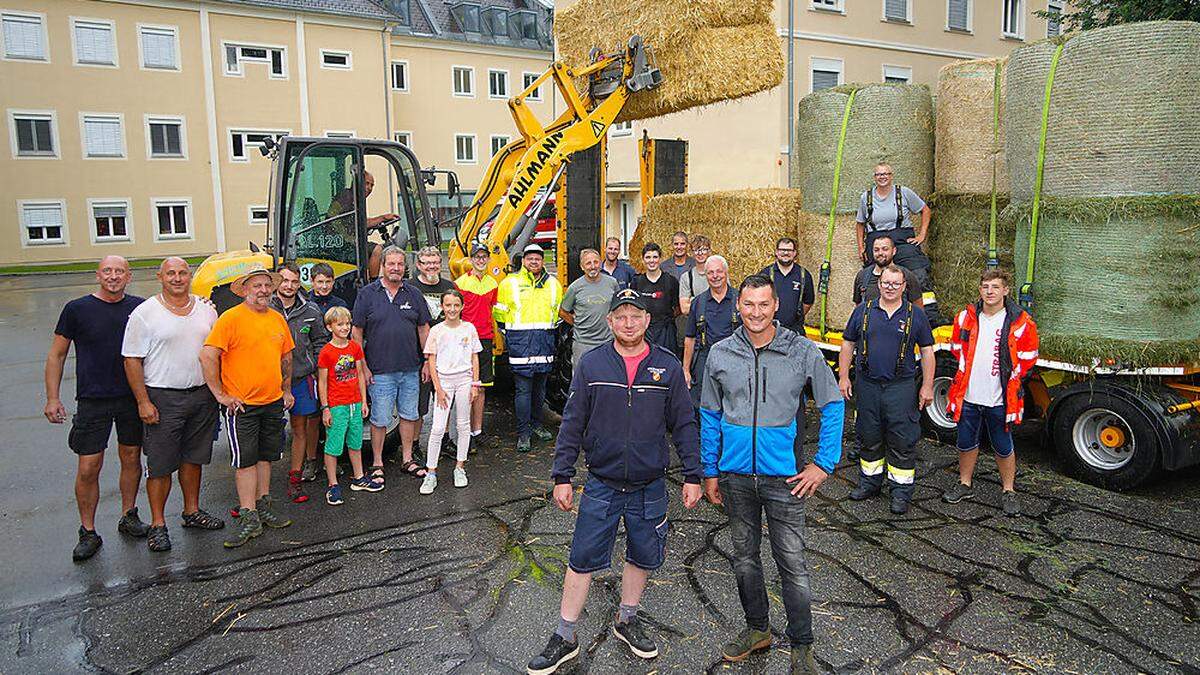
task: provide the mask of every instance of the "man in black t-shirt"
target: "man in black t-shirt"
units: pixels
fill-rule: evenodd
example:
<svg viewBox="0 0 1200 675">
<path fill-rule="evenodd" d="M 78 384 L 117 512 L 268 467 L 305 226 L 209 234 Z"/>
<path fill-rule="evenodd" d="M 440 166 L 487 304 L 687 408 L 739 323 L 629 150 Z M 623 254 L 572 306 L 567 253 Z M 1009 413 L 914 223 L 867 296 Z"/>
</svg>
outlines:
<svg viewBox="0 0 1200 675">
<path fill-rule="evenodd" d="M 430 327 L 443 321 L 441 305 L 441 295 L 448 290 L 456 289 L 453 282 L 441 277 L 442 255 L 438 247 L 428 246 L 421 249 L 416 256 L 416 264 L 418 273 L 412 282 L 423 295 L 428 306 L 431 319 Z M 418 402 L 417 439 L 420 435 L 422 421 L 429 411 L 433 392 L 433 386 L 429 374 L 423 369 Z"/>
<path fill-rule="evenodd" d="M 129 536 L 146 537 L 150 527 L 138 517 L 136 502 L 142 471 L 140 456 L 143 429 L 137 405 L 126 378 L 121 349 L 128 317 L 144 299 L 124 292 L 131 278 L 127 260 L 119 256 L 108 256 L 100 261 L 96 274 L 99 286 L 96 292 L 69 302 L 60 314 L 45 366 L 46 403 L 43 414 L 52 424 L 63 424 L 67 418 L 67 411 L 61 400 L 60 389 L 65 362 L 72 343 L 76 349 L 76 408 L 67 444 L 78 456 L 75 491 L 81 524 L 72 558 L 78 562 L 92 557 L 102 545 L 102 538 L 95 530 L 95 515 L 99 498 L 99 476 L 112 429 L 116 425 L 121 470 L 119 482 L 123 516 L 118 523 L 118 531 Z"/>
<path fill-rule="evenodd" d="M 658 244 L 651 242 L 643 246 L 642 255 L 647 272 L 638 275 L 632 280 L 629 287 L 639 292 L 645 305 L 651 316 L 651 322 L 646 334 L 647 341 L 665 348 L 678 357 L 676 330 L 674 318 L 679 313 L 679 283 L 674 277 L 663 272 L 661 268 L 662 251 Z"/>
</svg>

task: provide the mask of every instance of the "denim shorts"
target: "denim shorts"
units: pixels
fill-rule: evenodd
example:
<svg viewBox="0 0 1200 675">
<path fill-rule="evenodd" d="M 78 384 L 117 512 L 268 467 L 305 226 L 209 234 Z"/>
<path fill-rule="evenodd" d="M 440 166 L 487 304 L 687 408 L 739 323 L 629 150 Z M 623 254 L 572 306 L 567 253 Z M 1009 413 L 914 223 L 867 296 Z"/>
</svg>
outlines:
<svg viewBox="0 0 1200 675">
<path fill-rule="evenodd" d="M 288 413 L 292 416 L 308 416 L 317 414 L 320 408 L 317 393 L 316 375 L 310 375 L 292 383 L 291 392 L 294 398 L 294 404 Z"/>
<path fill-rule="evenodd" d="M 957 447 L 961 453 L 978 449 L 985 431 L 996 456 L 1004 458 L 1012 454 L 1014 450 L 1012 435 L 1005 427 L 1006 409 L 1004 404 L 991 407 L 983 406 L 964 401 L 963 408 L 957 428 Z"/>
<path fill-rule="evenodd" d="M 644 570 L 655 570 L 663 564 L 668 530 L 666 482 L 661 478 L 636 491 L 624 492 L 613 489 L 595 477 L 589 477 L 579 502 L 579 508 L 569 556 L 569 567 L 577 573 L 588 573 L 609 568 L 619 523 L 623 517 L 627 536 L 626 547 L 626 561 Z"/>
<path fill-rule="evenodd" d="M 418 420 L 418 399 L 420 384 L 420 371 L 376 373 L 367 389 L 370 401 L 370 425 L 387 428 L 391 423 L 393 411 L 396 411 L 402 420 L 413 421 Z"/>
</svg>

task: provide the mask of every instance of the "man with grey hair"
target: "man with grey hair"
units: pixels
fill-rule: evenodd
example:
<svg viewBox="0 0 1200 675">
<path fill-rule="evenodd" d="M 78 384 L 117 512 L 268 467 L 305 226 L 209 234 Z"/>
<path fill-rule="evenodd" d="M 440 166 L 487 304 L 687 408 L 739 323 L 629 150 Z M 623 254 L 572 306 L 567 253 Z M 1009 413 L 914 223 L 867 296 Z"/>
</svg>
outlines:
<svg viewBox="0 0 1200 675">
<path fill-rule="evenodd" d="M 573 327 L 572 358 L 572 368 L 577 367 L 580 359 L 584 353 L 593 348 L 606 343 L 612 339 L 612 334 L 607 322 L 608 308 L 613 296 L 619 289 L 619 282 L 613 277 L 601 274 L 601 258 L 598 250 L 587 248 L 580 252 L 580 265 L 585 274 L 568 285 L 559 309 L 559 316 Z"/>
<path fill-rule="evenodd" d="M 689 387 L 693 405 L 699 407 L 707 358 L 712 346 L 731 335 L 740 323 L 737 307 L 737 291 L 728 285 L 728 262 L 723 256 L 714 255 L 707 258 L 704 264 L 704 271 L 709 288 L 695 297 L 692 302 L 685 331 L 683 364 L 685 380 Z"/>
<path fill-rule="evenodd" d="M 441 305 L 442 294 L 455 288 L 453 282 L 441 276 L 442 258 L 441 250 L 434 246 L 425 246 L 416 253 L 417 276 L 411 282 L 423 295 L 431 317 L 430 328 L 443 320 Z M 415 430 L 415 438 L 419 440 L 424 419 L 429 413 L 434 390 L 431 377 L 423 371 L 418 396 L 418 417 Z"/>
</svg>

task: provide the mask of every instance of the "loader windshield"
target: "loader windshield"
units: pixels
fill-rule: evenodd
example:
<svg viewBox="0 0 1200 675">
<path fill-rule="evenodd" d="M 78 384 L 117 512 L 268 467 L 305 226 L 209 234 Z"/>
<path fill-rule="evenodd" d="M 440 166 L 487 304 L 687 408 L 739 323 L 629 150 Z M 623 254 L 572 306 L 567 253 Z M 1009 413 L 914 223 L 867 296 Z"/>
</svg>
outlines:
<svg viewBox="0 0 1200 675">
<path fill-rule="evenodd" d="M 360 179 L 357 173 L 357 149 L 351 146 L 332 145 L 314 147 L 298 161 L 291 161 L 287 171 L 287 185 L 291 186 L 291 202 L 288 214 L 290 219 L 287 258 L 296 262 L 302 269 L 302 281 L 308 284 L 308 269 L 317 262 L 330 263 L 337 277 L 357 271 L 361 254 L 359 225 L 361 204 L 355 182 Z"/>
</svg>

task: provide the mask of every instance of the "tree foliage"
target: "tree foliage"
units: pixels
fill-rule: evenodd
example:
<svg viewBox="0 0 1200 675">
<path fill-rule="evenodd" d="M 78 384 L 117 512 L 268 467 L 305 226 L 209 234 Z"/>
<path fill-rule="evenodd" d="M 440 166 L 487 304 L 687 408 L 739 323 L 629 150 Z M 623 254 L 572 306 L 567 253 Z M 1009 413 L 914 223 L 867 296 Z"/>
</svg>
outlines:
<svg viewBox="0 0 1200 675">
<path fill-rule="evenodd" d="M 1179 20 L 1200 21 L 1200 0 L 1068 0 L 1059 17 L 1062 32 L 1091 29 L 1125 23 L 1155 20 Z M 1043 18 L 1053 18 L 1051 13 L 1043 10 L 1035 13 Z"/>
</svg>

